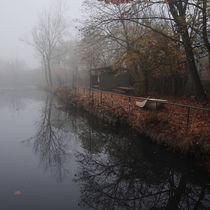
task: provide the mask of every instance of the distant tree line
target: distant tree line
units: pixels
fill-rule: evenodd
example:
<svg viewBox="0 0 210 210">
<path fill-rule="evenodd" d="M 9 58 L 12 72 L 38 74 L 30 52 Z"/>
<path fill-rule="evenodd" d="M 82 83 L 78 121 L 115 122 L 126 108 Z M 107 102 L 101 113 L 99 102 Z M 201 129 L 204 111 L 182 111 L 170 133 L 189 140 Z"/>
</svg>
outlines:
<svg viewBox="0 0 210 210">
<path fill-rule="evenodd" d="M 11 59 L 9 60 L 10 61 L 0 60 L 0 88 L 18 88 L 33 86 L 33 87 L 43 85 L 43 81 L 40 72 L 34 69 L 29 68 L 25 63 L 25 62 L 21 60 L 16 58 L 17 59 Z"/>
</svg>

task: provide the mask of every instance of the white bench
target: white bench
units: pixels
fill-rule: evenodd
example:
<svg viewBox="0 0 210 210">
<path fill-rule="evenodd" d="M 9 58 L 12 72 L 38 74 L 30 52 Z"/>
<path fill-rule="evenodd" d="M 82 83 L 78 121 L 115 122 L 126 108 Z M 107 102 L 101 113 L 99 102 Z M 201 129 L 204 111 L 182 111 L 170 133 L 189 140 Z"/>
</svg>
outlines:
<svg viewBox="0 0 210 210">
<path fill-rule="evenodd" d="M 140 107 L 141 108 L 146 108 L 152 110 L 156 110 L 161 108 L 165 105 L 163 104 L 168 102 L 167 100 L 159 99 L 152 98 L 148 98 L 143 101 L 141 103 L 140 101 L 136 101 L 136 106 Z"/>
</svg>

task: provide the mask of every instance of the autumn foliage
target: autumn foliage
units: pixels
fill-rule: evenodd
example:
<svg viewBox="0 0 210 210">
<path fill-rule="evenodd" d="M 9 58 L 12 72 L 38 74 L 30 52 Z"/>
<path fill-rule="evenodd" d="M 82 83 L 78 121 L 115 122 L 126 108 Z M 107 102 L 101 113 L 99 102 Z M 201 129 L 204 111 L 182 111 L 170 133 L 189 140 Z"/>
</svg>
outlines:
<svg viewBox="0 0 210 210">
<path fill-rule="evenodd" d="M 120 69 L 124 66 L 126 66 L 133 80 L 134 85 L 139 92 L 140 95 L 144 95 L 153 90 L 160 93 L 162 92 L 166 92 L 170 89 L 172 94 L 174 94 L 175 90 L 178 89 L 177 87 L 172 87 L 176 78 L 177 78 L 181 81 L 186 81 L 188 74 L 186 70 L 186 59 L 183 51 L 175 44 L 169 40 L 158 34 L 153 32 L 146 32 L 137 38 L 133 38 L 133 42 L 131 41 L 132 48 L 126 51 L 114 64 L 114 68 Z M 161 80 L 166 80 L 170 87 L 158 87 L 158 84 L 162 85 Z M 183 89 L 179 86 L 179 90 Z M 136 86 L 140 84 L 142 86 Z"/>
<path fill-rule="evenodd" d="M 123 46 L 124 50 L 129 58 L 137 58 L 141 61 L 141 56 L 137 56 L 135 52 L 136 48 L 132 46 L 132 42 L 137 43 L 139 42 L 131 36 L 138 33 L 132 33 L 133 28 L 137 28 L 137 27 L 143 31 L 146 30 L 150 31 L 162 36 L 167 40 L 167 39 L 174 43 L 181 52 L 184 52 L 186 68 L 188 71 L 188 79 L 190 77 L 193 88 L 190 94 L 196 95 L 199 100 L 207 100 L 205 88 L 202 82 L 203 79 L 199 73 L 200 73 L 197 63 L 200 57 L 207 56 L 208 60 L 210 60 L 210 44 L 208 39 L 209 35 L 209 17 L 208 13 L 210 5 L 205 1 L 186 1 L 180 0 L 156 1 L 140 0 L 142 1 L 122 0 L 99 0 L 90 5 L 92 10 L 96 4 L 94 12 L 89 20 L 89 29 L 101 32 L 100 37 L 104 37 L 120 45 L 115 52 L 116 54 L 120 53 L 119 48 Z M 166 30 L 162 30 L 161 26 L 168 26 L 169 32 Z M 134 71 L 139 67 L 133 61 Z M 143 82 L 138 80 L 138 82 L 144 83 L 145 79 L 143 74 L 142 78 Z M 182 80 L 183 86 L 187 84 L 186 80 Z M 170 60 L 167 55 L 163 60 Z M 129 66 L 124 65 L 124 67 L 129 69 Z M 178 85 L 173 89 L 179 89 Z M 106 3 L 101 5 L 100 2 Z M 164 68 L 168 68 L 166 64 Z M 148 72 L 152 69 L 148 68 Z M 172 83 L 176 83 L 176 81 L 172 81 Z M 183 87 L 181 92 L 184 92 Z M 112 31 L 118 31 L 118 33 Z M 139 89 L 143 89 L 140 86 Z M 167 87 L 166 89 L 171 89 Z"/>
<path fill-rule="evenodd" d="M 143 101 L 145 98 L 135 97 L 130 97 L 125 95 L 121 95 L 111 92 L 90 91 L 86 89 L 81 89 L 77 92 L 64 89 L 57 89 L 56 93 L 67 105 L 71 104 L 84 109 L 100 118 L 107 119 L 107 121 L 123 125 L 127 125 L 145 135 L 150 137 L 153 140 L 168 147 L 169 148 L 175 151 L 180 151 L 184 153 L 205 154 L 210 152 L 210 112 L 195 107 L 203 105 L 201 104 L 181 98 L 178 100 L 175 98 L 166 98 L 172 102 L 178 102 L 183 104 L 168 103 L 165 104 L 164 109 L 156 111 L 141 109 L 136 106 L 136 101 Z M 184 104 L 188 104 L 190 102 L 193 107 L 185 106 Z M 204 106 L 210 108 L 210 104 Z"/>
</svg>

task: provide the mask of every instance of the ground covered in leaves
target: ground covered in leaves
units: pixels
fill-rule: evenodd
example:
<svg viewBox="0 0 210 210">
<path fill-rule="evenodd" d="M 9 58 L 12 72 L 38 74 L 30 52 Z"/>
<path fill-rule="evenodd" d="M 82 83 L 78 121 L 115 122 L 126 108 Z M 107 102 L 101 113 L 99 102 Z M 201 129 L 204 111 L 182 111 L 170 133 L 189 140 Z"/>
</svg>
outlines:
<svg viewBox="0 0 210 210">
<path fill-rule="evenodd" d="M 136 101 L 142 101 L 146 98 L 136 97 L 131 97 L 110 92 L 90 91 L 87 89 L 70 90 L 63 88 L 59 88 L 54 91 L 67 106 L 71 104 L 90 112 L 98 117 L 116 124 L 127 125 L 145 135 L 149 137 L 153 140 L 168 147 L 169 148 L 175 151 L 179 151 L 196 155 L 210 154 L 210 103 L 201 103 L 195 100 L 182 97 L 177 98 L 173 97 L 164 97 L 168 102 L 164 104 L 164 108 L 157 110 L 142 109 L 136 106 Z"/>
</svg>

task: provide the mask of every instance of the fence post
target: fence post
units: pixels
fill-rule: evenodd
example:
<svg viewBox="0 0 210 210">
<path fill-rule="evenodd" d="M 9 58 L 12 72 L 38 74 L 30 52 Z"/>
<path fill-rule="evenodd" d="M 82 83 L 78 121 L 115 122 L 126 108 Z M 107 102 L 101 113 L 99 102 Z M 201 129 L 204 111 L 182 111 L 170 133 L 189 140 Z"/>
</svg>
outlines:
<svg viewBox="0 0 210 210">
<path fill-rule="evenodd" d="M 130 116 L 131 106 L 130 108 L 131 102 L 131 97 L 129 96 L 128 109 L 128 120 L 130 120 Z"/>
<path fill-rule="evenodd" d="M 102 105 L 102 91 L 100 89 L 100 102 Z"/>
<path fill-rule="evenodd" d="M 92 101 L 93 107 L 95 103 L 94 102 L 94 91 L 92 89 Z"/>
<path fill-rule="evenodd" d="M 187 107 L 187 131 L 189 129 L 190 117 L 190 107 Z"/>
<path fill-rule="evenodd" d="M 102 109 L 102 119 L 104 123 L 104 117 L 105 117 L 105 97 L 104 97 L 105 93 L 104 92 L 102 93 L 102 90 L 101 93 L 103 94 L 101 96 L 102 96 L 102 101 L 103 103 L 101 108 Z M 104 100 L 103 99 L 104 98 Z M 104 102 L 103 101 L 104 101 Z"/>
</svg>

